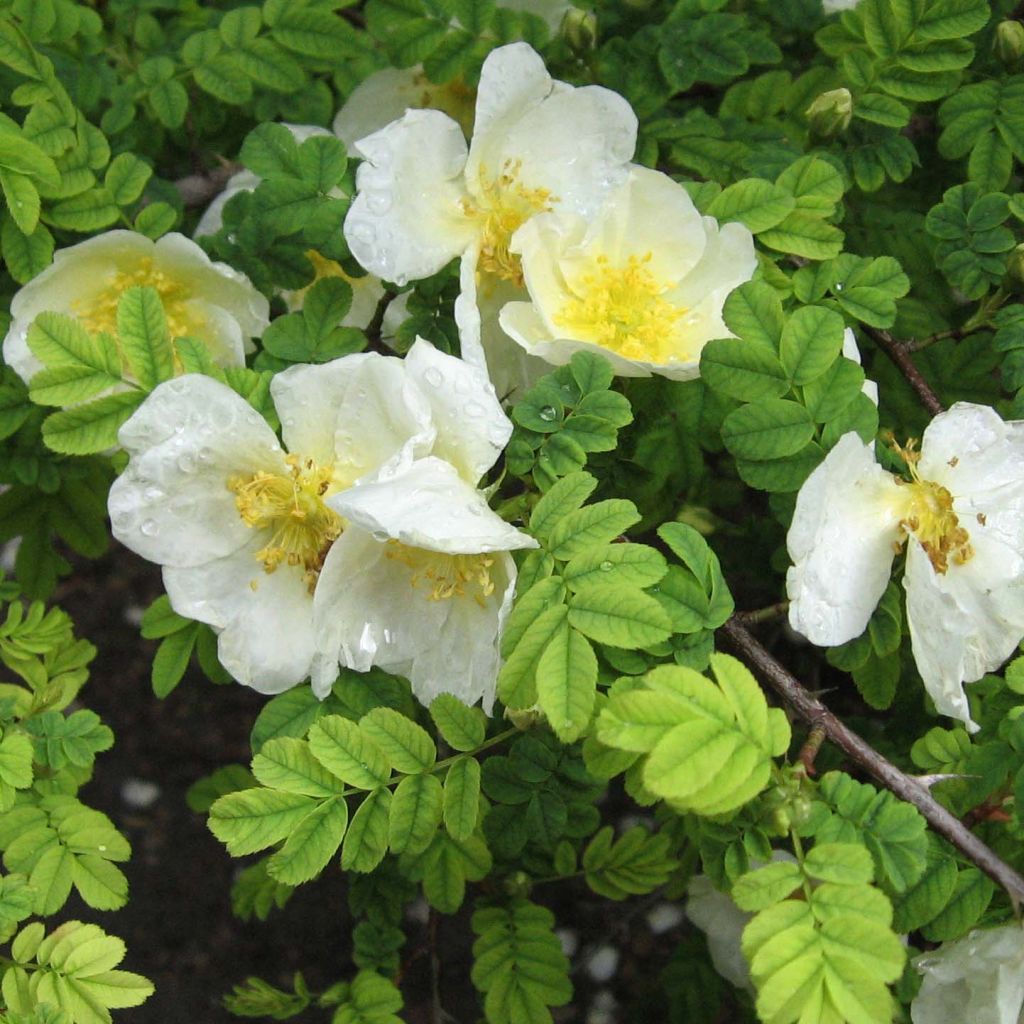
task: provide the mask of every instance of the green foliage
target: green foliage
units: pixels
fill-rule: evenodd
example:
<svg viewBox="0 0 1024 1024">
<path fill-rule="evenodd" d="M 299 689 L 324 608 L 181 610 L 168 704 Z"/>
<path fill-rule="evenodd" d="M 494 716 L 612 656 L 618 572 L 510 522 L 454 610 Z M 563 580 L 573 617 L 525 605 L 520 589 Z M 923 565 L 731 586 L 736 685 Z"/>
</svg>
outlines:
<svg viewBox="0 0 1024 1024">
<path fill-rule="evenodd" d="M 891 928 L 892 908 L 885 895 L 868 884 L 874 872 L 870 856 L 861 846 L 842 843 L 825 843 L 815 846 L 801 863 L 778 862 L 744 875 L 735 885 L 734 896 L 740 908 L 757 913 L 743 931 L 742 947 L 757 991 L 758 1017 L 765 1022 L 812 1021 L 892 1021 L 896 1005 L 886 986 L 896 981 L 904 969 L 905 951 Z M 790 898 L 795 889 L 803 898 Z"/>
<path fill-rule="evenodd" d="M 549 1008 L 566 1004 L 572 995 L 568 962 L 553 931 L 554 917 L 547 909 L 518 897 L 503 907 L 482 907 L 474 912 L 471 925 L 475 934 L 472 982 L 484 996 L 484 1008 L 488 1021 L 494 1024 L 529 1024 L 550 1022 L 552 1018 Z"/>
</svg>

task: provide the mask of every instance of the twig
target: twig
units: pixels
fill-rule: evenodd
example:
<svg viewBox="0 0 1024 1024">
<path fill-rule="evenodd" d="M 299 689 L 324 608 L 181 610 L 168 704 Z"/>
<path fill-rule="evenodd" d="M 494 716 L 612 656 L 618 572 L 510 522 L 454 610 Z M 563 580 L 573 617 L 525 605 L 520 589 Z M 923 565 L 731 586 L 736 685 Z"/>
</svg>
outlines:
<svg viewBox="0 0 1024 1024">
<path fill-rule="evenodd" d="M 934 830 L 945 838 L 962 854 L 1007 891 L 1016 910 L 1024 900 L 1024 878 L 998 856 L 933 797 L 926 787 L 902 772 L 844 724 L 802 686 L 759 642 L 740 622 L 732 617 L 721 629 L 732 645 L 761 677 L 813 728 L 817 727 L 854 762 L 864 769 L 894 794 L 917 808 Z"/>
<path fill-rule="evenodd" d="M 920 400 L 929 413 L 936 415 L 944 411 L 944 406 L 930 386 L 924 379 L 911 358 L 909 349 L 905 344 L 893 338 L 887 331 L 866 327 L 864 331 L 880 345 L 917 393 Z"/>
<path fill-rule="evenodd" d="M 804 767 L 807 774 L 815 774 L 814 763 L 817 755 L 826 738 L 825 728 L 819 723 L 812 727 L 798 755 L 798 760 Z"/>
<path fill-rule="evenodd" d="M 775 620 L 786 615 L 789 607 L 789 601 L 785 600 L 759 609 L 736 612 L 734 617 L 745 625 L 754 625 Z"/>
</svg>

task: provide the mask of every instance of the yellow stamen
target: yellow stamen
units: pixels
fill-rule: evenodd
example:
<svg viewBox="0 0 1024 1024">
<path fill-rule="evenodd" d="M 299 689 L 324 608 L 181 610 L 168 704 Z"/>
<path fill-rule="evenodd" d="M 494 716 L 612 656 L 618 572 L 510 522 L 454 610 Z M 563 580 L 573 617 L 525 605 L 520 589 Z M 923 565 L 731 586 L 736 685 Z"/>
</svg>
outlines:
<svg viewBox="0 0 1024 1024">
<path fill-rule="evenodd" d="M 448 600 L 455 597 L 469 597 L 482 607 L 495 590 L 495 585 L 491 577 L 491 569 L 494 564 L 494 556 L 490 554 L 473 554 L 451 555 L 407 546 L 394 539 L 387 541 L 385 554 L 388 559 L 400 562 L 413 570 L 409 583 L 414 589 L 421 588 L 427 591 L 426 598 L 432 601 Z"/>
<path fill-rule="evenodd" d="M 109 277 L 99 294 L 75 302 L 73 307 L 78 318 L 87 331 L 94 334 L 101 332 L 117 335 L 117 306 L 124 291 L 134 286 L 149 286 L 157 291 L 163 304 L 169 331 L 172 339 L 196 333 L 202 326 L 187 307 L 187 302 L 192 296 L 190 289 L 180 281 L 170 277 L 157 267 L 150 256 L 139 260 L 137 268 L 131 272 L 118 271 Z"/>
<path fill-rule="evenodd" d="M 892 441 L 892 445 L 905 461 L 912 480 L 905 485 L 908 492 L 907 510 L 899 525 L 908 534 L 913 534 L 925 550 L 936 573 L 946 574 L 951 560 L 954 565 L 966 564 L 974 554 L 968 531 L 961 526 L 957 515 L 953 508 L 953 495 L 942 485 L 921 478 L 918 468 L 920 457 L 914 441 L 910 440 L 904 448 Z M 977 521 L 984 526 L 984 518 L 979 516 Z M 949 462 L 955 466 L 955 459 Z"/>
<path fill-rule="evenodd" d="M 319 467 L 312 460 L 290 455 L 286 460 L 291 470 L 286 476 L 259 471 L 249 477 L 232 477 L 227 486 L 234 494 L 240 517 L 250 528 L 273 530 L 269 543 L 255 553 L 267 573 L 272 573 L 281 565 L 302 566 L 307 583 L 312 592 L 329 548 L 343 530 L 343 519 L 323 502 L 323 497 L 331 486 L 332 467 Z"/>
<path fill-rule="evenodd" d="M 666 300 L 662 295 L 671 285 L 656 278 L 649 268 L 653 253 L 648 252 L 644 257 L 632 256 L 623 265 L 612 265 L 607 256 L 597 256 L 591 270 L 574 283 L 575 294 L 552 319 L 573 338 L 598 344 L 627 358 L 656 363 L 666 363 L 681 356 L 674 338 L 677 322 L 688 310 Z"/>
<path fill-rule="evenodd" d="M 498 178 L 490 178 L 482 166 L 480 170 L 481 197 L 477 202 L 467 199 L 463 200 L 462 207 L 465 215 L 481 223 L 481 240 L 478 270 L 523 286 L 523 277 L 520 258 L 509 251 L 510 238 L 523 223 L 535 214 L 550 211 L 558 198 L 545 188 L 527 188 L 519 180 L 521 161 L 507 160 Z"/>
</svg>

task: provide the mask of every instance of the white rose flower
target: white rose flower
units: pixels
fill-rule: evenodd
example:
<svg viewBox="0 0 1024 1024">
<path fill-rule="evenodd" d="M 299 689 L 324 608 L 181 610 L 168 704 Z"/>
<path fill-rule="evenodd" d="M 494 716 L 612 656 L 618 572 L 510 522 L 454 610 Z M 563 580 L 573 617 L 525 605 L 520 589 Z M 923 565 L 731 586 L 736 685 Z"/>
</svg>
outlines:
<svg viewBox="0 0 1024 1024">
<path fill-rule="evenodd" d="M 853 329 L 846 328 L 844 332 L 842 348 L 841 352 L 842 356 L 861 366 L 862 362 Z M 861 389 L 863 394 L 871 400 L 874 405 L 878 406 L 879 394 L 877 383 L 869 379 L 865 379 Z"/>
<path fill-rule="evenodd" d="M 715 970 L 737 988 L 754 991 L 748 964 L 742 953 L 741 942 L 743 931 L 754 915 L 740 909 L 730 895 L 715 888 L 710 878 L 704 875 L 696 875 L 690 881 L 687 889 L 686 916 L 705 933 L 709 953 Z"/>
<path fill-rule="evenodd" d="M 409 110 L 401 119 L 356 143 L 365 161 L 357 172 L 358 193 L 346 217 L 345 234 L 353 254 L 363 267 L 381 278 L 401 284 L 435 274 L 454 258 L 461 257 L 461 293 L 455 308 L 464 358 L 487 367 L 501 394 L 523 383 L 500 346 L 513 347 L 496 326 L 496 312 L 504 302 L 523 295 L 520 259 L 508 249 L 512 234 L 534 214 L 555 209 L 593 218 L 607 193 L 626 179 L 638 121 L 625 99 L 598 86 L 574 88 L 550 78 L 540 57 L 524 42 L 500 47 L 490 54 L 482 67 L 471 145 L 453 119 L 436 110 Z M 489 330 L 481 337 L 481 309 Z"/>
<path fill-rule="evenodd" d="M 740 224 L 719 225 L 714 218 L 701 216 L 686 191 L 664 173 L 634 166 L 627 181 L 609 196 L 597 217 L 591 221 L 564 211 L 539 214 L 523 224 L 512 239 L 511 251 L 520 255 L 531 302 L 510 302 L 501 310 L 500 325 L 527 352 L 557 366 L 568 362 L 573 352 L 590 348 L 609 359 L 620 376 L 650 376 L 653 372 L 680 381 L 698 376 L 700 352 L 708 340 L 731 336 L 722 318 L 722 308 L 728 293 L 751 277 L 756 267 L 752 234 Z"/>
<path fill-rule="evenodd" d="M 973 727 L 963 685 L 998 667 L 1013 651 L 1024 634 L 1024 421 L 1005 422 L 989 407 L 959 402 L 948 411 L 935 417 L 924 433 L 920 453 L 905 451 L 912 480 L 906 483 L 877 465 L 872 448 L 853 433 L 845 434 L 800 488 L 787 544 L 793 564 L 787 575 L 790 625 L 815 644 L 833 646 L 860 636 L 888 583 L 894 554 L 905 541 L 907 616 L 916 665 L 938 710 Z"/>
<path fill-rule="evenodd" d="M 55 253 L 53 264 L 17 291 L 11 303 L 12 322 L 3 343 L 3 359 L 27 383 L 42 366 L 31 352 L 27 340 L 28 330 L 38 313 L 49 311 L 76 317 L 88 331 L 116 334 L 117 305 L 124 291 L 133 286 L 152 286 L 162 299 L 172 337 L 189 336 L 204 342 L 216 364 L 223 366 L 242 366 L 251 338 L 260 336 L 268 325 L 269 303 L 245 275 L 222 263 L 212 262 L 199 246 L 181 234 L 169 233 L 155 242 L 142 234 L 126 230 L 112 230 Z"/>
<path fill-rule="evenodd" d="M 915 966 L 924 977 L 919 992 L 911 1004 L 911 1020 L 916 1024 L 1019 1024 L 1024 1006 L 1024 935 L 1019 924 L 1010 923 L 997 928 L 975 930 L 955 942 L 947 943 L 917 959 Z"/>
<path fill-rule="evenodd" d="M 323 582 L 324 593 L 314 612 L 318 649 L 328 652 L 331 678 L 336 663 L 364 672 L 373 665 L 409 678 L 416 697 L 427 706 L 441 692 L 451 693 L 470 705 L 481 699 L 488 712 L 493 704 L 498 668 L 500 635 L 512 603 L 517 569 L 508 551 L 537 546 L 536 541 L 512 527 L 491 510 L 476 485 L 506 444 L 512 428 L 482 370 L 441 354 L 419 339 L 404 359 L 408 373 L 426 395 L 437 432 L 430 457 L 416 460 L 405 472 L 363 483 L 327 501 L 349 524 L 328 555 Z M 344 563 L 345 572 L 326 573 L 336 563 Z"/>
</svg>

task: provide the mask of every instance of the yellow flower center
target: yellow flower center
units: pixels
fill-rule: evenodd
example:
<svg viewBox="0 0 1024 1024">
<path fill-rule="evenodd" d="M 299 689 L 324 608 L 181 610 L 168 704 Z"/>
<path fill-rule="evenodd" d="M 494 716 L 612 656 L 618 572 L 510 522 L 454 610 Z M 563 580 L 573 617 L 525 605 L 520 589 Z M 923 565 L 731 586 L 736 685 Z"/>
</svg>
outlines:
<svg viewBox="0 0 1024 1024">
<path fill-rule="evenodd" d="M 188 287 L 180 281 L 170 277 L 157 267 L 151 256 L 140 259 L 136 269 L 129 272 L 119 271 L 108 277 L 102 290 L 90 298 L 77 301 L 74 305 L 75 312 L 85 329 L 93 334 L 103 332 L 113 335 L 117 334 L 117 307 L 123 292 L 134 286 L 148 286 L 157 290 L 163 305 L 171 338 L 183 337 L 197 332 L 202 326 L 188 309 L 187 302 L 192 296 Z"/>
<path fill-rule="evenodd" d="M 311 249 L 304 253 L 313 266 L 315 276 L 309 284 L 300 289 L 285 293 L 285 298 L 291 310 L 300 310 L 303 306 L 308 292 L 315 284 L 324 279 L 334 277 L 342 279 L 351 285 L 355 285 L 359 279 L 354 279 L 343 270 L 339 263 L 323 256 L 315 250 Z"/>
<path fill-rule="evenodd" d="M 411 547 L 392 539 L 387 542 L 385 554 L 388 559 L 400 562 L 411 569 L 410 585 L 414 588 L 425 590 L 427 599 L 433 601 L 447 600 L 457 597 L 469 597 L 482 607 L 495 588 L 491 573 L 495 558 L 492 554 L 472 554 L 452 555 Z"/>
<path fill-rule="evenodd" d="M 550 211 L 557 199 L 545 188 L 527 188 L 519 180 L 521 161 L 507 160 L 501 174 L 495 179 L 489 178 L 484 168 L 480 168 L 481 198 L 476 202 L 465 198 L 462 203 L 465 215 L 480 222 L 481 240 L 478 267 L 480 272 L 491 274 L 522 286 L 523 278 L 520 257 L 508 251 L 511 237 L 519 227 L 535 214 Z"/>
<path fill-rule="evenodd" d="M 271 540 L 255 554 L 267 573 L 272 573 L 281 565 L 302 566 L 311 592 L 314 587 L 328 550 L 343 528 L 343 519 L 323 502 L 323 497 L 331 486 L 332 467 L 319 467 L 312 460 L 290 455 L 286 460 L 290 468 L 288 475 L 272 474 L 260 471 L 248 477 L 232 477 L 227 486 L 235 495 L 235 500 L 241 519 L 251 528 L 272 530 Z"/>
<path fill-rule="evenodd" d="M 940 484 L 922 479 L 917 467 L 920 457 L 912 440 L 904 448 L 893 442 L 893 446 L 906 463 L 912 479 L 906 486 L 908 497 L 905 516 L 900 520 L 900 527 L 907 533 L 915 536 L 924 549 L 936 573 L 945 575 L 951 560 L 954 565 L 966 564 L 974 554 L 968 531 L 960 525 L 958 517 L 953 508 L 953 495 Z"/>
<path fill-rule="evenodd" d="M 574 283 L 575 294 L 552 319 L 572 338 L 592 342 L 628 358 L 657 363 L 666 363 L 680 355 L 673 342 L 677 322 L 688 310 L 666 300 L 662 295 L 671 285 L 658 279 L 650 270 L 651 252 L 642 257 L 631 256 L 624 265 L 612 265 L 606 255 L 599 256 L 594 260 L 593 269 Z"/>
</svg>

